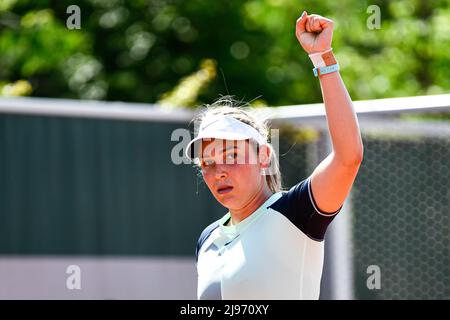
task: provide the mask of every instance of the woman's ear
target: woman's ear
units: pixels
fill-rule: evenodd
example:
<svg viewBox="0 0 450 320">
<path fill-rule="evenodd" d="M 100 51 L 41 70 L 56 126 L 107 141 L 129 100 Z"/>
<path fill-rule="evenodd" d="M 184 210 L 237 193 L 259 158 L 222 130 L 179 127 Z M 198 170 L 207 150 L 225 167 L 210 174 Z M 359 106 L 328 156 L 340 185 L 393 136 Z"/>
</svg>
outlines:
<svg viewBox="0 0 450 320">
<path fill-rule="evenodd" d="M 271 150 L 269 146 L 267 145 L 260 145 L 259 147 L 258 158 L 261 168 L 265 169 L 270 167 L 270 162 Z"/>
</svg>

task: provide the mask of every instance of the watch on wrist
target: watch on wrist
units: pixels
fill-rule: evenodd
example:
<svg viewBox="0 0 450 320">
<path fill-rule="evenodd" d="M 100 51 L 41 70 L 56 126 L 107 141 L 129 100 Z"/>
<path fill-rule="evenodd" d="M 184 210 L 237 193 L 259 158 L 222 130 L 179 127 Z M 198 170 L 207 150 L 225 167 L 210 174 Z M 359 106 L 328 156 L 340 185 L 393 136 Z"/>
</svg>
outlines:
<svg viewBox="0 0 450 320">
<path fill-rule="evenodd" d="M 339 64 L 337 63 L 332 65 L 323 67 L 317 67 L 313 69 L 314 75 L 314 76 L 318 77 L 318 76 L 334 72 L 339 71 Z"/>
<path fill-rule="evenodd" d="M 339 66 L 335 58 L 333 53 L 332 48 L 328 49 L 328 50 L 321 52 L 310 54 L 309 56 L 315 68 L 313 70 L 315 77 L 325 74 L 337 71 L 339 70 Z"/>
</svg>

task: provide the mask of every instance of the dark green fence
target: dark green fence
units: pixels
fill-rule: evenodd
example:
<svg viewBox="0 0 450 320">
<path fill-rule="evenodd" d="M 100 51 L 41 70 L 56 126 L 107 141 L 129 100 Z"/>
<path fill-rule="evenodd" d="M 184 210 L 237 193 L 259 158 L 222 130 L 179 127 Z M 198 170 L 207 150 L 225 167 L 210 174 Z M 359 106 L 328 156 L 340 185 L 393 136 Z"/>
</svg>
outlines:
<svg viewBox="0 0 450 320">
<path fill-rule="evenodd" d="M 401 137 L 370 135 L 364 136 L 365 154 L 364 161 L 354 187 L 353 200 L 353 230 L 355 285 L 355 296 L 359 299 L 450 299 L 450 137 L 429 137 L 422 135 Z M 381 275 L 381 289 L 369 290 L 366 284 L 369 275 L 366 271 L 369 265 L 376 265 L 380 267 Z"/>
<path fill-rule="evenodd" d="M 174 165 L 171 160 L 171 151 L 177 142 L 171 141 L 171 133 L 178 128 L 188 128 L 188 123 L 166 123 L 12 115 L 0 114 L 0 255 L 42 254 L 75 255 L 194 255 L 196 242 L 203 228 L 227 212 L 212 196 L 192 165 Z M 281 140 L 280 153 L 295 154 L 296 158 L 281 156 L 281 162 L 288 187 L 306 175 L 306 144 Z"/>
</svg>

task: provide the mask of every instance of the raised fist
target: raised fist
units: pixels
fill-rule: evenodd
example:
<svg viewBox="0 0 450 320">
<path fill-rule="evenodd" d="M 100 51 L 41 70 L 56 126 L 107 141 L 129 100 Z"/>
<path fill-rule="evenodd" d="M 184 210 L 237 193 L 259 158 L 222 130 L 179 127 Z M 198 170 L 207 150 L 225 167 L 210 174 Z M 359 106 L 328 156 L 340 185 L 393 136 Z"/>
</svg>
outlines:
<svg viewBox="0 0 450 320">
<path fill-rule="evenodd" d="M 332 37 L 333 33 L 333 28 L 334 24 L 332 20 L 315 14 L 308 15 L 306 11 L 303 11 L 301 17 L 297 19 L 296 24 L 296 36 L 299 42 L 305 51 L 309 54 L 320 52 L 327 50 L 331 48 Z"/>
</svg>

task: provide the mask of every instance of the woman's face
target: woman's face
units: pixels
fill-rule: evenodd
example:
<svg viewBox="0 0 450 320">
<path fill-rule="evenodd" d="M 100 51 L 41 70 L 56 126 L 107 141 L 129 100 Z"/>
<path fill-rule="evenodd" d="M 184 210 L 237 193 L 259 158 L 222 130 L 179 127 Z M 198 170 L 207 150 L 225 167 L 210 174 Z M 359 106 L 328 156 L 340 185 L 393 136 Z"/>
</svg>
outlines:
<svg viewBox="0 0 450 320">
<path fill-rule="evenodd" d="M 243 208 L 257 193 L 262 191 L 265 183 L 265 176 L 261 174 L 261 169 L 268 166 L 264 162 L 265 157 L 260 157 L 261 161 L 258 158 L 255 145 L 247 140 L 236 141 L 228 140 L 211 139 L 210 141 L 202 140 L 202 155 L 199 159 L 202 173 L 204 180 L 214 196 L 223 206 L 231 210 L 237 210 Z"/>
</svg>

